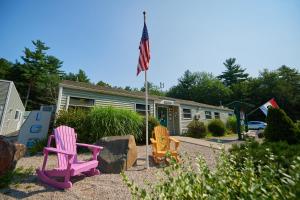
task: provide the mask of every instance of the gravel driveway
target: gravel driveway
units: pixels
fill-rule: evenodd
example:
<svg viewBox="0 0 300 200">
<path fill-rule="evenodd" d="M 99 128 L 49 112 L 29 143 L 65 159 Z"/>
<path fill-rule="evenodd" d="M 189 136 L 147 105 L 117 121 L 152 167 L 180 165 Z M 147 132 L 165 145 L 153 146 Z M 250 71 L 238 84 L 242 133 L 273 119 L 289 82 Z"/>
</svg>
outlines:
<svg viewBox="0 0 300 200">
<path fill-rule="evenodd" d="M 116 199 L 120 200 L 131 198 L 130 192 L 125 184 L 123 183 L 122 178 L 119 174 L 102 174 L 98 176 L 86 177 L 83 176 L 72 179 L 73 187 L 67 190 L 59 190 L 48 186 L 38 181 L 36 175 L 31 176 L 18 185 L 8 189 L 4 189 L 0 190 L 0 199 L 39 199 L 48 200 L 52 199 L 56 200 L 65 199 Z M 138 158 L 137 165 L 132 168 L 128 171 L 126 171 L 127 176 L 132 180 L 134 180 L 137 185 L 145 185 L 143 181 L 147 180 L 154 183 L 157 179 L 158 173 L 162 169 L 156 166 L 151 161 L 149 170 L 144 169 L 145 157 L 145 146 L 138 146 Z M 216 155 L 213 149 L 203 146 L 189 143 L 181 142 L 180 147 L 180 152 L 181 154 L 185 152 L 193 158 L 200 153 L 203 155 L 209 167 L 212 168 L 215 166 L 215 159 Z M 25 157 L 19 160 L 17 167 L 22 167 L 27 168 L 31 167 L 35 168 L 42 166 L 43 156 L 39 155 L 40 156 Z M 56 167 L 56 157 L 52 154 L 48 160 L 48 164 L 49 168 Z M 78 159 L 87 159 L 91 156 L 87 154 L 80 154 Z M 149 155 L 151 155 L 151 146 L 149 150 Z"/>
</svg>

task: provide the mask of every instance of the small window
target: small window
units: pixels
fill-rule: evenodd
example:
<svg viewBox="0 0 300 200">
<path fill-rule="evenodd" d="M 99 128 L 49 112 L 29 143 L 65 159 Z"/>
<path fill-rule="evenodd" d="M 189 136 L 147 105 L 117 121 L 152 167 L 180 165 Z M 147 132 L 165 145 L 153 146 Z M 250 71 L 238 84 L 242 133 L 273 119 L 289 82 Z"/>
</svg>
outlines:
<svg viewBox="0 0 300 200">
<path fill-rule="evenodd" d="M 90 107 L 94 106 L 95 102 L 95 100 L 93 99 L 82 98 L 74 97 L 70 97 L 69 104 L 69 106 L 74 107 Z"/>
<path fill-rule="evenodd" d="M 230 117 L 233 116 L 233 113 L 228 113 L 229 118 Z"/>
<path fill-rule="evenodd" d="M 136 112 L 140 114 L 145 116 L 146 114 L 146 105 L 144 104 L 136 104 L 135 107 Z M 148 105 L 148 113 L 150 116 L 150 105 Z"/>
<path fill-rule="evenodd" d="M 192 118 L 191 109 L 183 109 L 183 118 L 186 119 L 191 119 Z"/>
<path fill-rule="evenodd" d="M 19 120 L 20 116 L 20 111 L 16 110 L 14 119 L 17 120 Z"/>
<path fill-rule="evenodd" d="M 214 112 L 215 119 L 220 119 L 220 113 L 218 112 Z"/>
<path fill-rule="evenodd" d="M 205 115 L 206 119 L 212 119 L 212 115 L 211 111 L 205 111 Z"/>
</svg>

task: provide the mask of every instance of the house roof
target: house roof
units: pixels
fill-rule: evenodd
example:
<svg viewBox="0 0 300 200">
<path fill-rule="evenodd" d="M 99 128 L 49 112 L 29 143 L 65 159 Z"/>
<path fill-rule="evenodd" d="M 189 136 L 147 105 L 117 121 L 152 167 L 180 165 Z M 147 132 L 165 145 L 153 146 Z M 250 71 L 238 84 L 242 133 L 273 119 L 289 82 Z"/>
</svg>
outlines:
<svg viewBox="0 0 300 200">
<path fill-rule="evenodd" d="M 145 98 L 145 94 L 144 92 L 132 91 L 128 91 L 123 89 L 100 86 L 88 83 L 79 82 L 67 80 L 63 80 L 59 85 L 59 86 L 72 89 L 76 89 L 86 91 L 97 92 L 105 94 L 109 94 L 113 95 L 130 97 L 143 99 Z M 148 95 L 149 100 L 161 101 L 166 100 L 173 101 L 178 104 L 180 104 L 196 106 L 215 109 L 221 110 L 232 111 L 231 109 L 225 107 L 217 106 L 210 105 L 188 100 L 178 99 L 169 97 L 153 95 Z"/>
</svg>

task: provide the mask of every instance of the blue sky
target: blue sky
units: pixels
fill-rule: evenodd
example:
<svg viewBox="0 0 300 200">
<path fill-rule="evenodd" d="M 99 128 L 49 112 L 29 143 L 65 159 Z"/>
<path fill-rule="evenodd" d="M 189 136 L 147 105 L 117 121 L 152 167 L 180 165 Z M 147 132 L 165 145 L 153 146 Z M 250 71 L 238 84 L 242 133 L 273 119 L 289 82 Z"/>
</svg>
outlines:
<svg viewBox="0 0 300 200">
<path fill-rule="evenodd" d="M 42 1 L 34 0 L 19 1 L 15 0 L 0 0 L 0 56 L 12 61 L 19 59 L 25 46 L 32 48 L 31 40 L 41 39 L 50 47 L 49 54 L 54 55 L 64 62 L 62 69 L 67 72 L 77 72 L 79 68 L 84 70 L 94 83 L 101 80 L 116 86 L 142 87 L 143 83 L 143 75 L 136 77 L 136 68 L 138 57 L 138 46 L 142 32 L 143 20 L 142 11 L 147 10 L 147 24 L 150 38 L 151 58 L 148 80 L 157 84 L 164 81 L 166 89 L 177 83 L 177 79 L 188 69 L 192 71 L 206 71 L 218 75 L 225 69 L 222 63 L 229 57 L 236 57 L 238 63 L 245 67 L 251 76 L 256 76 L 264 68 L 275 69 L 283 64 L 300 69 L 300 1 L 267 0 L 245 1 L 228 0 L 224 1 L 196 1 L 156 0 L 150 1 L 138 0 L 134 1 L 64 0 L 46 0 Z"/>
</svg>

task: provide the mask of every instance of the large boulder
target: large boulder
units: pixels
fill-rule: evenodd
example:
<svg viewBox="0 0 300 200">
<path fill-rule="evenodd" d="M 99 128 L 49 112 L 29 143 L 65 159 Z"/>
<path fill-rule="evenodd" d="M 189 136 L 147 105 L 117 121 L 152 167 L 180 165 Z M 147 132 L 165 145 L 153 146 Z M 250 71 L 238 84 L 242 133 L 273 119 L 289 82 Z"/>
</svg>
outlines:
<svg viewBox="0 0 300 200">
<path fill-rule="evenodd" d="M 22 157 L 23 157 L 26 151 L 26 147 L 23 144 L 15 143 L 10 142 L 3 137 L 0 137 L 0 177 L 8 171 L 14 169 L 18 160 Z"/>
<path fill-rule="evenodd" d="M 104 149 L 103 149 L 98 157 L 99 163 L 99 168 L 101 172 L 106 173 L 119 173 L 124 170 L 128 170 L 130 168 L 136 163 L 137 157 L 137 150 L 135 140 L 133 135 L 128 135 L 126 136 L 116 136 L 106 137 L 102 138 L 95 143 L 98 145 L 104 147 Z"/>
</svg>

